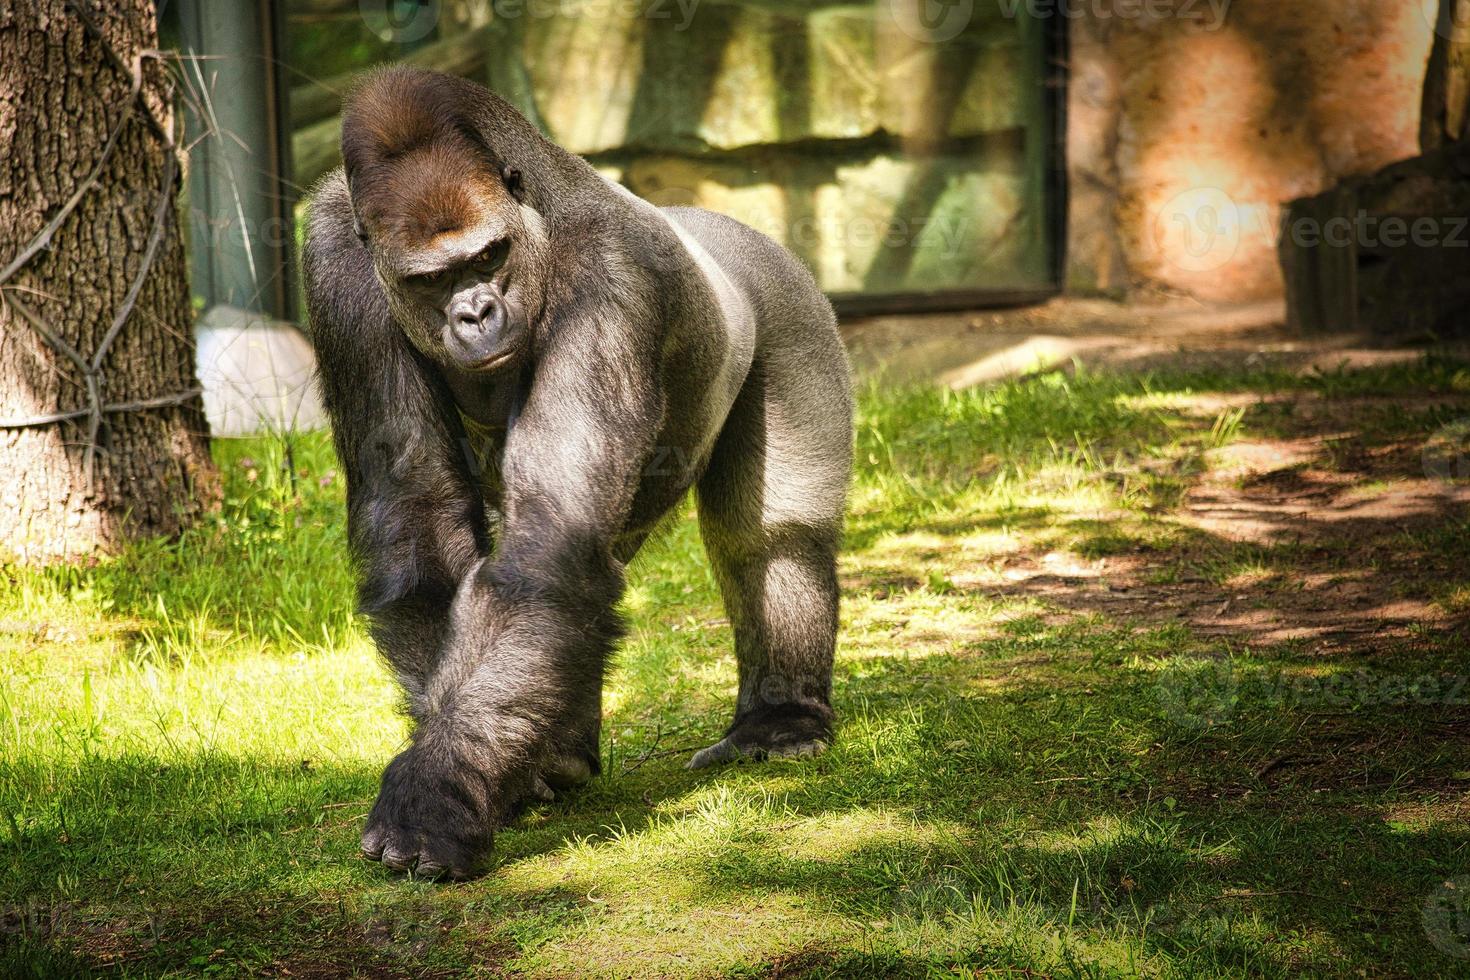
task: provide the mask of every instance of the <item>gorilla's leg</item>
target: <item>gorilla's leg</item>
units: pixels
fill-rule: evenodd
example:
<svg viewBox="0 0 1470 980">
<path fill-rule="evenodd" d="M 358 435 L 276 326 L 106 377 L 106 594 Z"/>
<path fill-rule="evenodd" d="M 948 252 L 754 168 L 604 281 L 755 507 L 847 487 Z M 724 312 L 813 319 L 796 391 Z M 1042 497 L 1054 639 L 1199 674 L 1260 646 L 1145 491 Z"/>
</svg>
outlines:
<svg viewBox="0 0 1470 980">
<path fill-rule="evenodd" d="M 767 360 L 759 364 L 735 404 L 698 487 L 701 529 L 735 634 L 739 686 L 735 718 L 724 739 L 692 757 L 691 769 L 743 758 L 815 755 L 828 746 L 833 728 L 830 694 L 838 605 L 835 562 L 850 464 L 851 412 L 841 351 L 829 351 L 833 364 L 806 365 L 810 373 Z M 813 382 L 812 375 L 824 376 L 823 368 L 834 368 L 840 383 Z"/>
</svg>

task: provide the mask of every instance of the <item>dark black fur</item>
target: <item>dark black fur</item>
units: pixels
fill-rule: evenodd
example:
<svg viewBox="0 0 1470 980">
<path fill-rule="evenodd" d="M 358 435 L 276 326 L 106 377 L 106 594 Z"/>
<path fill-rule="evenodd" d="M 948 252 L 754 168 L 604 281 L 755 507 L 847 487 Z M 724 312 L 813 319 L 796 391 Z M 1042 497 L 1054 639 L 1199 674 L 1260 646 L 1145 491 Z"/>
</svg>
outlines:
<svg viewBox="0 0 1470 980">
<path fill-rule="evenodd" d="M 838 605 L 834 561 L 850 463 L 851 407 L 846 365 L 829 306 L 808 274 L 782 248 L 732 220 L 694 209 L 655 209 L 601 178 L 585 162 L 550 143 L 500 99 L 473 83 L 420 70 L 393 69 L 370 76 L 347 106 L 343 139 L 346 168 L 323 180 L 312 203 L 304 268 L 321 384 L 347 482 L 350 543 L 360 567 L 360 602 L 379 648 L 403 684 L 416 725 L 412 744 L 389 765 L 363 837 L 364 852 L 393 868 L 464 877 L 481 869 L 495 830 L 524 802 L 596 773 L 603 674 L 622 627 L 614 607 L 623 591 L 623 568 L 659 520 L 693 487 L 698 495 L 701 525 L 735 631 L 740 680 L 735 719 L 724 739 L 695 756 L 692 764 L 820 751 L 831 738 L 830 679 Z M 458 234 L 478 220 L 510 243 L 510 261 L 477 287 L 525 322 L 526 341 L 492 371 L 470 370 L 447 338 L 444 309 L 412 294 L 401 275 L 430 252 L 423 235 Z M 471 159 L 477 176 L 455 178 Z"/>
</svg>

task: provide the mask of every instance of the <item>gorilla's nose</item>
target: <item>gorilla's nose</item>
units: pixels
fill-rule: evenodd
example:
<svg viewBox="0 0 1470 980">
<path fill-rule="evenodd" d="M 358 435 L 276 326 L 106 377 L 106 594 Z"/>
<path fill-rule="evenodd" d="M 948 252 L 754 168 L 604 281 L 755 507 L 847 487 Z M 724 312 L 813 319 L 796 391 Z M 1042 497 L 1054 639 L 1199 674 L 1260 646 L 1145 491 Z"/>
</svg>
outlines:
<svg viewBox="0 0 1470 980">
<path fill-rule="evenodd" d="M 496 332 L 502 325 L 504 318 L 504 307 L 494 290 L 482 285 L 456 300 L 451 310 L 450 318 L 456 332 L 463 341 L 472 342 L 480 339 L 483 334 Z"/>
</svg>

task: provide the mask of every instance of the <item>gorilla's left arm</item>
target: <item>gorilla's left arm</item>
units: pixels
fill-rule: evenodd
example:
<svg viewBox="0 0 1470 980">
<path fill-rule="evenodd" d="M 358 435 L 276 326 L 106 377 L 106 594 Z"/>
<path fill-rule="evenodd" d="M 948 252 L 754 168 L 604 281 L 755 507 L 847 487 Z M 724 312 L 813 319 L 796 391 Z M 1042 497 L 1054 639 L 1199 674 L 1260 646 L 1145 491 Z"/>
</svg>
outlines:
<svg viewBox="0 0 1470 980">
<path fill-rule="evenodd" d="M 364 838 L 364 850 L 392 866 L 465 877 L 478 871 L 472 864 L 489 852 L 492 831 L 528 796 L 544 790 L 541 776 L 579 767 L 595 771 L 602 680 L 608 656 L 622 629 L 615 607 L 623 591 L 623 566 L 614 556 L 614 540 L 625 530 L 633 500 L 664 415 L 661 390 L 652 377 L 657 357 L 632 326 L 639 321 L 619 304 L 604 302 L 597 313 L 585 313 L 558 324 L 536 366 L 527 399 L 507 438 L 504 461 L 504 518 L 498 548 L 463 580 L 452 605 L 450 628 L 440 664 L 424 686 L 423 711 L 411 746 L 389 765 Z"/>
</svg>

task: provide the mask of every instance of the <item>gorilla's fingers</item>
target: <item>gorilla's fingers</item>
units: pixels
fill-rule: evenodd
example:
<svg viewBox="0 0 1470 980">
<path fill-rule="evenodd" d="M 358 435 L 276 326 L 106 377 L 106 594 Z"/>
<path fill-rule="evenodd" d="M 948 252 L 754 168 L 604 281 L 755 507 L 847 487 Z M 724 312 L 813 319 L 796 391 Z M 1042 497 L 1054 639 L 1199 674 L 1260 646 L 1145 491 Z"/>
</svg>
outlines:
<svg viewBox="0 0 1470 980">
<path fill-rule="evenodd" d="M 500 814 L 493 790 L 480 772 L 457 761 L 453 752 L 425 751 L 416 744 L 395 758 L 385 770 L 381 791 L 362 834 L 362 853 L 393 870 L 430 878 L 445 876 L 460 879 L 473 877 L 483 868 L 492 850 L 493 830 Z"/>
<path fill-rule="evenodd" d="M 388 844 L 381 853 L 381 861 L 387 867 L 396 871 L 407 871 L 413 868 L 419 856 L 416 851 L 401 850 L 393 844 Z"/>
<path fill-rule="evenodd" d="M 450 869 L 427 858 L 421 858 L 412 870 L 413 877 L 429 880 L 436 880 L 447 875 L 452 878 L 457 877 L 451 873 Z"/>
<path fill-rule="evenodd" d="M 363 857 L 369 860 L 378 861 L 382 854 L 386 840 L 385 832 L 377 828 L 369 828 L 364 832 L 361 843 L 361 852 Z"/>
</svg>

